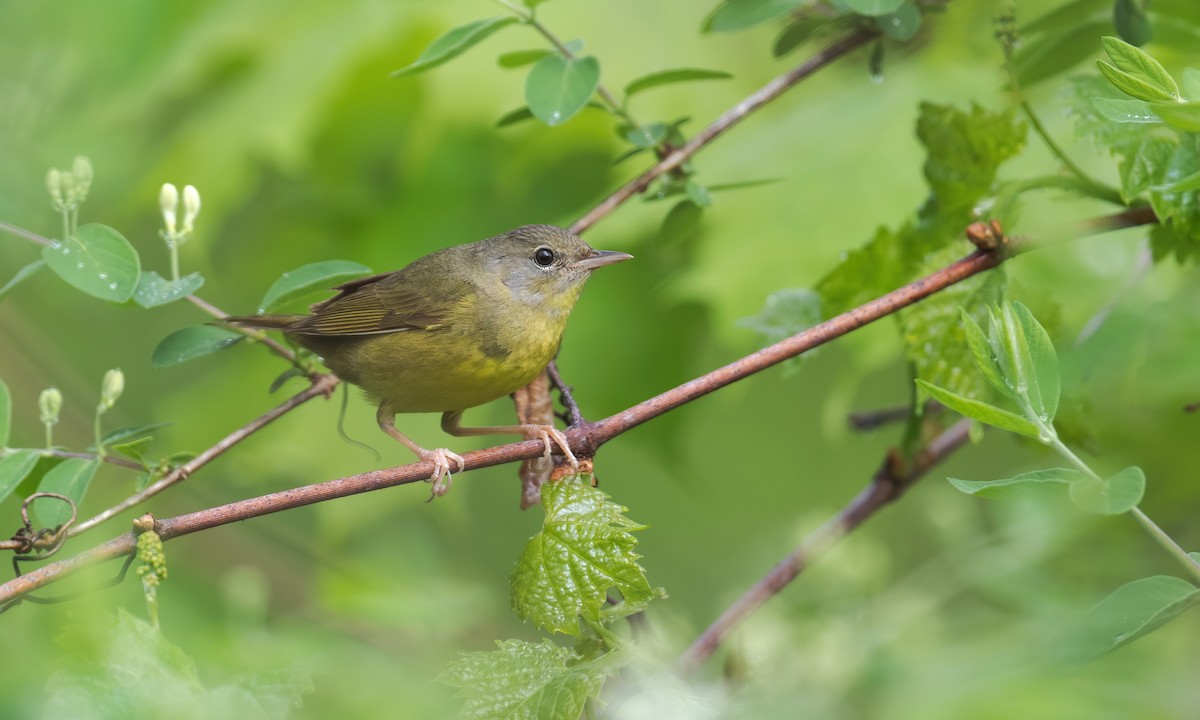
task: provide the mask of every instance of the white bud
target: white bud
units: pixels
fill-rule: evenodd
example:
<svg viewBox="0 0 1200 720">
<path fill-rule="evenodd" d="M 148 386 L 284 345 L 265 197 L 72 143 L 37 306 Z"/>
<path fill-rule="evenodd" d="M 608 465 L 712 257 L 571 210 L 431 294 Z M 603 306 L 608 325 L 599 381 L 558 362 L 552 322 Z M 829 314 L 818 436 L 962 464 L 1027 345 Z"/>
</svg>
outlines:
<svg viewBox="0 0 1200 720">
<path fill-rule="evenodd" d="M 62 190 L 62 173 L 56 168 L 51 168 L 48 172 L 46 178 L 46 187 L 55 209 L 60 209 L 65 205 Z"/>
<path fill-rule="evenodd" d="M 107 371 L 103 379 L 102 383 L 100 405 L 103 410 L 111 409 L 122 394 L 124 389 L 124 376 L 122 370 L 113 368 Z"/>
<path fill-rule="evenodd" d="M 48 425 L 52 425 L 57 424 L 63 401 L 63 397 L 61 393 L 57 388 L 51 387 L 42 391 L 39 397 L 38 401 L 41 423 Z"/>
<path fill-rule="evenodd" d="M 201 200 L 199 192 L 194 186 L 189 184 L 184 187 L 182 197 L 184 211 L 183 228 L 183 233 L 192 233 L 194 226 L 194 222 L 201 208 Z"/>
<path fill-rule="evenodd" d="M 77 156 L 74 161 L 72 169 L 72 173 L 76 182 L 77 189 L 78 202 L 82 203 L 87 197 L 93 177 L 93 171 L 92 166 L 88 158 L 84 156 Z"/>
<path fill-rule="evenodd" d="M 76 206 L 78 201 L 76 179 L 71 171 L 60 171 L 60 186 L 65 199 L 66 206 L 69 208 Z"/>
<path fill-rule="evenodd" d="M 160 191 L 159 200 L 160 208 L 168 235 L 174 235 L 176 231 L 176 217 L 179 200 L 179 195 L 178 191 L 174 185 L 170 183 L 164 183 Z"/>
</svg>

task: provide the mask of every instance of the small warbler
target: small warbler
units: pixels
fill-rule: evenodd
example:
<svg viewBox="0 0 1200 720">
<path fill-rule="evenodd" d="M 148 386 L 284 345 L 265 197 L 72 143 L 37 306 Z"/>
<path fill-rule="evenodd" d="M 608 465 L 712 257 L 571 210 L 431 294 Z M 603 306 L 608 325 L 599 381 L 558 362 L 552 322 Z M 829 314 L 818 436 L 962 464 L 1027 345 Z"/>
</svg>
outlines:
<svg viewBox="0 0 1200 720">
<path fill-rule="evenodd" d="M 598 251 L 564 229 L 547 225 L 527 225 L 485 240 L 440 250 L 417 260 L 401 270 L 358 279 L 336 287 L 336 296 L 312 306 L 310 315 L 256 315 L 225 318 L 228 323 L 244 327 L 281 330 L 299 344 L 315 352 L 337 376 L 362 388 L 378 405 L 377 420 L 382 430 L 434 465 L 431 499 L 448 491 L 451 461 L 463 470 L 464 458 L 445 448 L 426 450 L 394 427 L 396 413 L 442 412 L 442 430 L 454 436 L 511 433 L 543 440 L 549 457 L 552 438 L 573 466 L 577 464 L 564 435 L 551 425 L 518 424 L 501 426 L 462 427 L 463 411 L 512 393 L 532 381 L 556 355 L 569 316 L 589 275 L 597 268 L 632 258 L 624 252 Z"/>
</svg>

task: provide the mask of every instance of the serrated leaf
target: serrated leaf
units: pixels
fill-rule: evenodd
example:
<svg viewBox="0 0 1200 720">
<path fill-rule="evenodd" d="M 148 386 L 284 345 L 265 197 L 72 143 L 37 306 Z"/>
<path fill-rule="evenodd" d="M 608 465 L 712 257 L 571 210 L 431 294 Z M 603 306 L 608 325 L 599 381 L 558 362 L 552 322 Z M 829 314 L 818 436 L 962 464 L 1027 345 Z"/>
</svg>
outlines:
<svg viewBox="0 0 1200 720">
<path fill-rule="evenodd" d="M 42 479 L 38 486 L 38 492 L 55 493 L 68 497 L 79 507 L 101 461 L 76 458 L 69 458 L 52 468 Z M 51 498 L 43 498 L 34 502 L 34 513 L 43 528 L 53 528 L 67 521 L 71 515 L 71 509 L 64 502 Z"/>
<path fill-rule="evenodd" d="M 6 384 L 0 379 L 0 448 L 6 447 L 10 437 L 11 432 L 12 408 L 11 394 Z"/>
<path fill-rule="evenodd" d="M 1145 475 L 1139 467 L 1133 466 L 1120 471 L 1107 479 L 1100 481 L 1091 478 L 1071 485 L 1070 492 L 1071 501 L 1082 511 L 1095 514 L 1114 515 L 1125 513 L 1141 502 L 1145 488 Z"/>
<path fill-rule="evenodd" d="M 504 128 L 524 121 L 533 119 L 534 116 L 528 107 L 523 107 L 510 111 L 499 118 L 496 123 L 495 128 Z"/>
<path fill-rule="evenodd" d="M 244 339 L 244 335 L 221 327 L 209 325 L 195 325 L 182 328 L 173 332 L 159 342 L 152 353 L 151 360 L 154 367 L 163 368 L 225 349 Z"/>
<path fill-rule="evenodd" d="M 732 74 L 722 71 L 693 68 L 681 68 L 653 72 L 642 76 L 629 83 L 624 90 L 627 97 L 649 89 L 665 85 L 693 81 L 724 79 L 733 78 Z"/>
<path fill-rule="evenodd" d="M 268 289 L 258 307 L 258 313 L 268 313 L 279 309 L 288 303 L 318 291 L 327 290 L 340 283 L 371 274 L 371 269 L 357 262 L 335 259 L 308 264 L 284 273 Z"/>
<path fill-rule="evenodd" d="M 204 283 L 204 277 L 198 272 L 191 273 L 173 281 L 167 280 L 154 271 L 146 271 L 140 275 L 133 299 L 137 304 L 145 308 L 150 308 L 159 306 L 182 299 L 198 290 Z"/>
<path fill-rule="evenodd" d="M 763 23 L 783 15 L 803 4 L 804 0 L 723 0 L 706 19 L 702 26 L 702 32 L 726 32 L 744 29 Z"/>
<path fill-rule="evenodd" d="M 973 105 L 969 113 L 947 106 L 921 103 L 916 133 L 928 151 L 924 173 L 941 211 L 960 210 L 968 213 L 978 200 L 991 190 L 998 167 L 1022 149 L 1026 133 L 1025 125 L 1017 121 L 1013 112 L 992 113 Z"/>
<path fill-rule="evenodd" d="M 511 15 L 504 15 L 478 20 L 454 28 L 437 39 L 421 53 L 419 57 L 412 63 L 391 73 L 392 78 L 427 70 L 442 64 L 464 52 L 490 35 L 506 26 L 519 22 L 518 18 Z"/>
<path fill-rule="evenodd" d="M 1113 66 L 1109 66 L 1138 82 L 1143 83 L 1161 95 L 1161 98 L 1133 96 L 1145 100 L 1179 100 L 1179 88 L 1175 81 L 1160 63 L 1143 50 L 1116 37 L 1106 36 L 1101 38 L 1101 46 L 1112 61 Z"/>
<path fill-rule="evenodd" d="M 1039 431 L 1033 423 L 1020 416 L 989 404 L 962 397 L 942 388 L 930 384 L 918 378 L 915 382 L 931 397 L 948 408 L 966 417 L 1006 430 L 1040 440 Z"/>
<path fill-rule="evenodd" d="M 1105 654 L 1145 636 L 1173 620 L 1184 612 L 1200 602 L 1200 590 L 1185 580 L 1168 576 L 1153 576 L 1131 582 L 1119 588 L 1101 602 L 1086 615 L 1076 637 L 1079 648 L 1085 656 L 1093 657 Z"/>
<path fill-rule="evenodd" d="M 152 435 L 156 430 L 171 426 L 173 422 L 161 422 L 159 423 L 146 424 L 116 429 L 105 434 L 102 438 L 102 443 L 106 448 L 117 443 L 125 442 Z"/>
<path fill-rule="evenodd" d="M 1008 478 L 989 481 L 971 481 L 954 478 L 947 479 L 957 489 L 969 495 L 988 498 L 1002 497 L 1012 495 L 1014 490 L 1028 488 L 1032 486 L 1043 485 L 1070 484 L 1088 478 L 1085 474 L 1077 470 L 1062 468 L 1055 468 L 1024 473 Z"/>
<path fill-rule="evenodd" d="M 107 226 L 93 223 L 80 226 L 74 236 L 44 248 L 41 257 L 50 269 L 70 285 L 94 297 L 115 302 L 123 302 L 129 299 L 136 288 L 140 272 L 140 260 L 132 245 L 116 230 Z"/>
<path fill-rule="evenodd" d="M 507 720 L 540 720 L 544 718 L 578 718 L 582 716 L 586 702 L 598 695 L 606 679 L 628 661 L 628 652 L 613 651 L 593 660 L 584 660 L 570 648 L 559 647 L 546 638 L 537 644 L 514 640 L 497 641 L 498 651 L 466 653 L 437 677 L 439 682 L 458 688 L 465 704 L 459 717 L 477 720 L 503 718 Z"/>
<path fill-rule="evenodd" d="M 1140 46 L 1149 42 L 1153 37 L 1153 29 L 1149 19 L 1139 0 L 1115 0 L 1113 11 L 1113 17 L 1114 27 L 1123 40 L 1136 46 Z"/>
<path fill-rule="evenodd" d="M 556 54 L 540 59 L 531 69 L 525 82 L 525 100 L 533 115 L 548 125 L 555 126 L 567 121 L 585 107 L 599 84 L 600 72 L 599 62 L 594 57 L 568 58 Z"/>
<path fill-rule="evenodd" d="M 0 288 L 0 301 L 10 292 L 21 283 L 38 272 L 41 268 L 45 267 L 45 261 L 40 259 L 21 267 L 13 277 Z"/>
<path fill-rule="evenodd" d="M 1150 108 L 1161 118 L 1170 125 L 1187 132 L 1200 132 L 1200 102 L 1167 102 L 1159 103 L 1150 103 Z"/>
<path fill-rule="evenodd" d="M 1098 97 L 1092 99 L 1092 103 L 1100 115 L 1111 121 L 1119 123 L 1145 123 L 1154 124 L 1162 122 L 1162 118 L 1153 111 L 1150 104 L 1140 100 L 1120 100 Z"/>
<path fill-rule="evenodd" d="M 32 471 L 39 460 L 40 454 L 37 450 L 17 450 L 0 457 L 0 502 L 9 496 Z"/>
<path fill-rule="evenodd" d="M 609 589 L 614 587 L 630 602 L 650 599 L 652 591 L 634 550 L 638 542 L 631 532 L 645 528 L 624 516 L 625 508 L 612 502 L 607 495 L 581 482 L 564 480 L 543 486 L 542 499 L 545 515 L 542 529 L 525 544 L 511 577 L 512 601 L 514 609 L 521 618 L 550 630 L 574 635 L 579 633 L 578 617 L 596 621 Z"/>
<path fill-rule="evenodd" d="M 919 8 L 909 2 L 905 2 L 894 11 L 876 17 L 874 23 L 877 29 L 890 39 L 901 42 L 907 41 L 914 37 L 920 29 L 922 21 L 922 16 Z"/>
</svg>

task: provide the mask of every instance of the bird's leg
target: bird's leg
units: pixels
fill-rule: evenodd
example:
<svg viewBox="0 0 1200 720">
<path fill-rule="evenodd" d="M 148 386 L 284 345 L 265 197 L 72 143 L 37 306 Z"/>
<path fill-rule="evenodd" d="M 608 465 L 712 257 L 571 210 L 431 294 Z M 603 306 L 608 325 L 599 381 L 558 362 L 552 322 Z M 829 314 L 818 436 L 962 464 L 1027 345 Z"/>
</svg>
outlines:
<svg viewBox="0 0 1200 720">
<path fill-rule="evenodd" d="M 574 471 L 578 471 L 579 463 L 570 448 L 568 440 L 563 433 L 552 425 L 532 424 L 519 424 L 500 426 L 462 427 L 461 422 L 463 411 L 449 411 L 443 414 L 441 424 L 443 430 L 454 437 L 497 434 L 518 434 L 530 439 L 541 439 L 545 446 L 544 457 L 550 458 L 552 451 L 552 444 L 557 445 Z"/>
<path fill-rule="evenodd" d="M 465 461 L 461 456 L 445 448 L 429 450 L 422 447 L 410 439 L 395 427 L 394 422 L 395 414 L 387 404 L 381 404 L 377 412 L 377 421 L 383 431 L 407 447 L 423 461 L 433 461 L 435 470 L 428 481 L 432 483 L 430 500 L 448 493 L 451 481 L 450 462 L 456 462 L 459 472 L 465 468 Z"/>
</svg>

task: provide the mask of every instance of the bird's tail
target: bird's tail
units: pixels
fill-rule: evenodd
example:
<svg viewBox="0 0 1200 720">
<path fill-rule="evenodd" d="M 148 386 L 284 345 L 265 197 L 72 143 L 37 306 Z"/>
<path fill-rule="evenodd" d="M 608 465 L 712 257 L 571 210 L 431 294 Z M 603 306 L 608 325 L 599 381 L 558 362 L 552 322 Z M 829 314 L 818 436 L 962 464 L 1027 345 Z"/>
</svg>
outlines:
<svg viewBox="0 0 1200 720">
<path fill-rule="evenodd" d="M 283 314 L 265 315 L 231 316 L 221 319 L 223 323 L 249 328 L 285 330 L 306 316 L 299 314 Z"/>
</svg>

